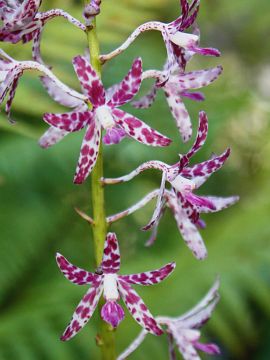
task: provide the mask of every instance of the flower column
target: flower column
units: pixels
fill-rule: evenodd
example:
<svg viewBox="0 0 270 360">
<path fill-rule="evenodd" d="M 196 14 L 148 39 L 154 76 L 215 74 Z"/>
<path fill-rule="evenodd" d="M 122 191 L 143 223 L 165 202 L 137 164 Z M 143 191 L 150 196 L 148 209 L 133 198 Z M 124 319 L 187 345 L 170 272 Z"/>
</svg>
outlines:
<svg viewBox="0 0 270 360">
<path fill-rule="evenodd" d="M 95 264 L 98 267 L 102 260 L 104 243 L 106 237 L 107 229 L 105 210 L 104 188 L 100 181 L 103 176 L 103 161 L 102 142 L 100 142 L 98 157 L 94 168 L 91 175 L 91 194 L 93 213 L 93 219 L 94 221 L 92 225 L 94 246 Z M 103 360 L 112 360 L 116 359 L 115 338 L 112 327 L 100 318 L 100 324 L 99 333 L 96 338 L 97 344 L 100 346 Z M 94 19 L 87 27 L 86 31 L 90 56 L 90 62 L 97 74 L 101 77 L 101 64 L 99 59 L 100 54 L 96 28 L 96 19 Z M 86 10 L 89 1 L 85 0 Z M 103 301 L 101 301 L 99 306 L 103 307 Z"/>
</svg>

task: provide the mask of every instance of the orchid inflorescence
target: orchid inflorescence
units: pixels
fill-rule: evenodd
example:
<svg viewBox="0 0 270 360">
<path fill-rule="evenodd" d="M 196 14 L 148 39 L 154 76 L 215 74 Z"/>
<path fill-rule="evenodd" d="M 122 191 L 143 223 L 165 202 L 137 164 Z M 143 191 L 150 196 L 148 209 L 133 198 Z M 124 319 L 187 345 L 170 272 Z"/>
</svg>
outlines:
<svg viewBox="0 0 270 360">
<path fill-rule="evenodd" d="M 130 70 L 121 82 L 105 89 L 101 81 L 99 73 L 90 61 L 91 55 L 77 55 L 72 62 L 82 90 L 78 92 L 63 83 L 42 60 L 40 49 L 41 34 L 45 24 L 56 16 L 62 16 L 78 28 L 87 33 L 95 27 L 95 18 L 100 12 L 101 0 L 93 0 L 85 5 L 83 13 L 85 25 L 59 8 L 39 13 L 41 0 L 0 0 L 0 13 L 2 24 L 0 28 L 0 40 L 13 43 L 33 41 L 32 61 L 21 61 L 15 60 L 0 48 L 0 104 L 7 98 L 5 109 L 8 118 L 11 122 L 11 107 L 20 78 L 26 70 L 40 71 L 40 80 L 51 98 L 71 110 L 60 114 L 44 113 L 43 120 L 50 126 L 39 140 L 40 147 L 47 148 L 62 140 L 70 133 L 86 128 L 74 179 L 77 184 L 83 183 L 96 166 L 102 141 L 105 145 L 118 144 L 125 138 L 130 138 L 149 146 L 167 147 L 172 142 L 169 138 L 152 128 L 143 121 L 121 109 L 124 104 L 129 103 L 137 108 L 146 108 L 152 105 L 159 90 L 163 90 L 180 135 L 183 141 L 187 142 L 192 137 L 192 122 L 182 98 L 188 98 L 198 102 L 204 100 L 204 94 L 192 91 L 205 87 L 217 79 L 222 72 L 222 67 L 218 66 L 204 70 L 186 71 L 188 63 L 195 54 L 219 57 L 220 53 L 217 49 L 200 47 L 200 33 L 196 20 L 199 9 L 199 0 L 180 0 L 181 13 L 177 19 L 169 23 L 153 21 L 140 25 L 123 44 L 109 54 L 101 55 L 98 60 L 102 64 L 123 52 L 144 31 L 155 30 L 161 33 L 167 52 L 167 57 L 162 70 L 151 69 L 144 70 L 142 61 L 139 57 L 134 60 Z M 203 344 L 198 341 L 200 336 L 199 328 L 209 319 L 219 299 L 218 291 L 219 281 L 217 280 L 205 298 L 189 312 L 177 318 L 161 316 L 155 318 L 131 285 L 153 285 L 165 279 L 175 269 L 175 263 L 170 263 L 157 270 L 129 275 L 117 275 L 120 268 L 120 255 L 118 242 L 115 233 L 108 233 L 105 240 L 102 260 L 95 272 L 91 273 L 72 265 L 60 254 L 56 255 L 57 264 L 66 278 L 77 285 L 91 285 L 89 289 L 77 307 L 70 322 L 61 339 L 68 340 L 77 334 L 91 317 L 103 292 L 105 303 L 101 309 L 101 318 L 115 329 L 124 318 L 124 311 L 118 303 L 121 296 L 133 318 L 144 328 L 138 338 L 117 358 L 123 360 L 140 345 L 148 332 L 155 335 L 168 334 L 170 360 L 176 358 L 175 346 L 185 359 L 199 359 L 198 349 L 210 354 L 219 354 L 219 348 L 213 344 Z M 141 229 L 145 231 L 151 229 L 152 233 L 146 245 L 152 245 L 157 237 L 157 229 L 161 218 L 167 208 L 171 209 L 180 233 L 189 248 L 197 259 L 204 259 L 207 255 L 206 247 L 198 229 L 206 226 L 200 214 L 219 211 L 232 205 L 238 200 L 238 196 L 222 197 L 196 195 L 195 191 L 215 172 L 221 168 L 230 155 L 230 148 L 219 155 L 213 154 L 208 160 L 195 164 L 190 164 L 191 159 L 205 143 L 208 131 L 208 117 L 202 110 L 199 114 L 199 124 L 195 142 L 187 153 L 179 155 L 178 161 L 171 165 L 157 160 L 147 161 L 128 174 L 114 179 L 104 177 L 98 180 L 103 184 L 114 184 L 128 181 L 148 169 L 160 170 L 162 174 L 160 188 L 152 191 L 134 205 L 119 213 L 107 217 L 106 221 L 108 225 L 136 211 L 156 197 L 157 201 L 152 219 Z M 134 100 L 144 79 L 154 78 L 154 83 L 149 92 L 138 100 Z M 79 214 L 95 226 L 94 220 L 79 210 Z"/>
</svg>

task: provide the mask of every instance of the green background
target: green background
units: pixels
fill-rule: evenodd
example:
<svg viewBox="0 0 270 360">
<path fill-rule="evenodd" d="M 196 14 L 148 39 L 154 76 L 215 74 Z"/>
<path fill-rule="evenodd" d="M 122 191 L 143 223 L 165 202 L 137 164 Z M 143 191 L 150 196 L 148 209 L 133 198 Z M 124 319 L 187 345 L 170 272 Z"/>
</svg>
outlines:
<svg viewBox="0 0 270 360">
<path fill-rule="evenodd" d="M 209 157 L 212 152 L 220 153 L 229 145 L 233 152 L 223 169 L 216 174 L 200 189 L 199 193 L 226 196 L 239 193 L 241 201 L 233 207 L 220 213 L 206 215 L 207 228 L 202 231 L 209 253 L 207 261 L 201 262 L 195 260 L 178 233 L 174 219 L 168 210 L 161 222 L 157 241 L 152 248 L 145 248 L 144 243 L 150 234 L 139 231 L 152 215 L 154 202 L 133 215 L 118 222 L 110 228 L 118 234 L 122 257 L 122 273 L 138 272 L 158 267 L 170 261 L 177 261 L 177 269 L 170 278 L 156 287 L 137 288 L 154 315 L 179 315 L 194 305 L 209 289 L 218 273 L 221 278 L 221 300 L 210 322 L 203 329 L 203 341 L 215 341 L 222 349 L 222 359 L 244 359 L 265 360 L 270 358 L 270 184 L 270 115 L 270 67 L 269 16 L 270 6 L 268 0 L 203 0 L 198 19 L 201 31 L 201 45 L 220 48 L 222 55 L 220 59 L 195 56 L 188 69 L 199 69 L 222 64 L 225 72 L 220 79 L 204 90 L 207 99 L 203 104 L 185 100 L 196 130 L 199 110 L 205 110 L 209 117 L 209 136 L 206 144 L 193 161 L 198 162 Z M 93 258 L 90 227 L 74 211 L 75 206 L 91 214 L 89 181 L 80 186 L 73 185 L 72 181 L 83 133 L 72 134 L 51 149 L 41 150 L 37 144 L 37 138 L 47 129 L 41 118 L 44 112 L 64 111 L 45 92 L 37 77 L 28 73 L 20 80 L 11 115 L 18 122 L 14 127 L 8 124 L 2 111 L 0 115 L 0 360 L 50 360 L 97 359 L 99 354 L 94 339 L 96 333 L 97 313 L 81 333 L 68 343 L 59 342 L 59 338 L 86 288 L 73 285 L 64 279 L 55 264 L 54 255 L 59 250 L 74 264 L 93 271 Z M 111 177 L 125 174 L 146 160 L 157 159 L 172 163 L 190 147 L 181 143 L 162 91 L 151 109 L 145 110 L 125 108 L 174 140 L 168 149 L 151 149 L 126 138 L 119 146 L 107 147 L 105 151 L 105 175 Z M 148 20 L 170 21 L 179 15 L 178 0 L 104 0 L 101 14 L 98 18 L 98 29 L 103 53 L 115 49 L 137 25 Z M 79 90 L 79 85 L 71 64 L 72 57 L 83 53 L 86 43 L 85 35 L 62 19 L 54 19 L 46 25 L 42 43 L 42 53 L 45 60 L 63 81 Z M 157 33 L 144 33 L 127 51 L 104 66 L 103 79 L 106 87 L 123 79 L 135 56 L 143 57 L 144 69 L 161 68 L 166 56 L 161 36 Z M 106 214 L 112 214 L 131 205 L 160 184 L 160 173 L 148 170 L 130 183 L 106 187 Z M 129 359 L 167 359 L 166 338 L 149 337 Z M 118 352 L 124 349 L 141 330 L 127 312 L 126 319 L 119 327 L 116 334 Z M 44 1 L 43 8 L 61 7 L 81 20 L 82 1 Z M 12 45 L 2 44 L 2 48 L 18 60 L 30 58 L 30 45 Z M 150 81 L 141 90 L 142 95 L 150 85 Z"/>
</svg>

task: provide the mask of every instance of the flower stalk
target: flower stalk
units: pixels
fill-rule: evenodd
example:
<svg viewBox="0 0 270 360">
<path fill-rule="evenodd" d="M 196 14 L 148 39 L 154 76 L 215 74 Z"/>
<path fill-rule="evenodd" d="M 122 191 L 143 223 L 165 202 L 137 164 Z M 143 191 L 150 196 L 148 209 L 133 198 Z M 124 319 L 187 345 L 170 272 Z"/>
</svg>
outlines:
<svg viewBox="0 0 270 360">
<path fill-rule="evenodd" d="M 102 261 L 103 251 L 107 230 L 107 226 L 105 208 L 104 187 L 100 180 L 103 176 L 103 159 L 102 142 L 100 142 L 98 157 L 95 166 L 91 175 L 91 196 L 94 222 L 92 225 L 94 250 L 95 266 L 98 267 Z M 114 331 L 110 325 L 105 322 L 100 317 L 99 332 L 96 338 L 96 343 L 101 348 L 102 360 L 116 360 L 115 337 Z M 97 74 L 101 77 L 101 64 L 99 60 L 100 53 L 96 27 L 96 20 L 94 19 L 91 25 L 87 28 L 86 32 L 90 56 L 90 62 Z M 100 310 L 104 303 L 104 300 L 100 300 Z M 86 5 L 87 1 L 85 1 Z"/>
</svg>

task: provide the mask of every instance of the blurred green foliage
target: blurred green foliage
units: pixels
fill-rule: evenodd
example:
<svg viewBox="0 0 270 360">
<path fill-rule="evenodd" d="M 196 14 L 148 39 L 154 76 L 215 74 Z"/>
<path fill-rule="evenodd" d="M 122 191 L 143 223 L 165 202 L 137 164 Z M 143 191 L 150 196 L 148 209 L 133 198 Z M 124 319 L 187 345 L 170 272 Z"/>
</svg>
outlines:
<svg viewBox="0 0 270 360">
<path fill-rule="evenodd" d="M 219 80 L 204 91 L 207 99 L 203 104 L 186 101 L 196 129 L 198 110 L 205 109 L 209 116 L 210 128 L 207 143 L 195 160 L 200 161 L 214 152 L 218 153 L 228 146 L 232 147 L 232 155 L 225 167 L 208 181 L 202 189 L 203 193 L 220 195 L 241 194 L 241 203 L 221 213 L 205 216 L 208 226 L 203 233 L 209 252 L 208 260 L 197 262 L 184 244 L 169 211 L 162 220 L 156 244 L 150 249 L 143 246 L 148 235 L 138 230 L 152 214 L 154 204 L 113 225 L 112 230 L 117 232 L 120 241 L 123 273 L 146 270 L 173 260 L 177 261 L 177 270 L 167 281 L 154 288 L 138 289 L 154 314 L 179 315 L 198 301 L 208 289 L 218 273 L 221 278 L 221 299 L 213 318 L 205 328 L 204 334 L 220 345 L 223 352 L 222 359 L 243 359 L 266 360 L 270 355 L 269 337 L 270 315 L 270 188 L 269 184 L 270 128 L 269 109 L 270 87 L 269 42 L 265 41 L 269 25 L 269 1 L 237 0 L 233 2 L 221 0 L 203 0 L 199 19 L 203 46 L 217 46 L 224 54 L 221 59 L 195 57 L 189 67 L 198 69 L 222 63 L 225 72 Z M 79 186 L 72 185 L 72 179 L 79 151 L 82 134 L 69 135 L 63 142 L 48 150 L 42 150 L 37 145 L 38 136 L 47 128 L 41 120 L 43 112 L 63 110 L 48 97 L 36 76 L 27 73 L 20 81 L 13 108 L 13 117 L 18 123 L 13 126 L 7 124 L 4 114 L 0 114 L 0 347 L 0 360 L 45 360 L 98 359 L 98 350 L 94 343 L 97 313 L 86 328 L 70 343 L 60 343 L 59 336 L 68 322 L 77 303 L 86 289 L 74 286 L 64 279 L 55 265 L 54 254 L 58 250 L 77 265 L 91 269 L 93 260 L 90 227 L 72 210 L 76 206 L 91 214 L 89 183 Z M 112 177 L 127 173 L 143 161 L 156 158 L 171 163 L 190 146 L 181 143 L 162 93 L 150 110 L 128 109 L 173 139 L 173 143 L 168 150 L 148 148 L 127 139 L 117 146 L 107 147 L 105 151 L 105 175 Z M 178 14 L 178 1 L 174 0 L 105 0 L 98 21 L 102 52 L 107 52 L 119 44 L 137 24 L 152 19 L 168 21 Z M 85 36 L 63 19 L 56 19 L 47 25 L 43 35 L 42 51 L 45 61 L 53 66 L 54 71 L 65 83 L 80 89 L 71 65 L 71 57 L 84 52 Z M 104 66 L 103 79 L 107 86 L 119 81 L 129 68 L 135 56 L 142 56 L 145 69 L 161 67 L 165 58 L 165 51 L 159 34 L 145 33 L 124 54 Z M 112 214 L 125 208 L 159 185 L 161 175 L 149 170 L 130 183 L 106 188 L 107 213 Z M 132 355 L 131 359 L 167 359 L 166 340 L 149 336 L 143 345 Z M 117 332 L 117 347 L 119 352 L 126 347 L 140 330 L 128 314 Z M 82 1 L 46 0 L 43 8 L 60 7 L 81 18 Z M 2 45 L 15 59 L 29 59 L 30 45 Z M 151 82 L 143 85 L 142 94 L 147 88 Z"/>
</svg>

